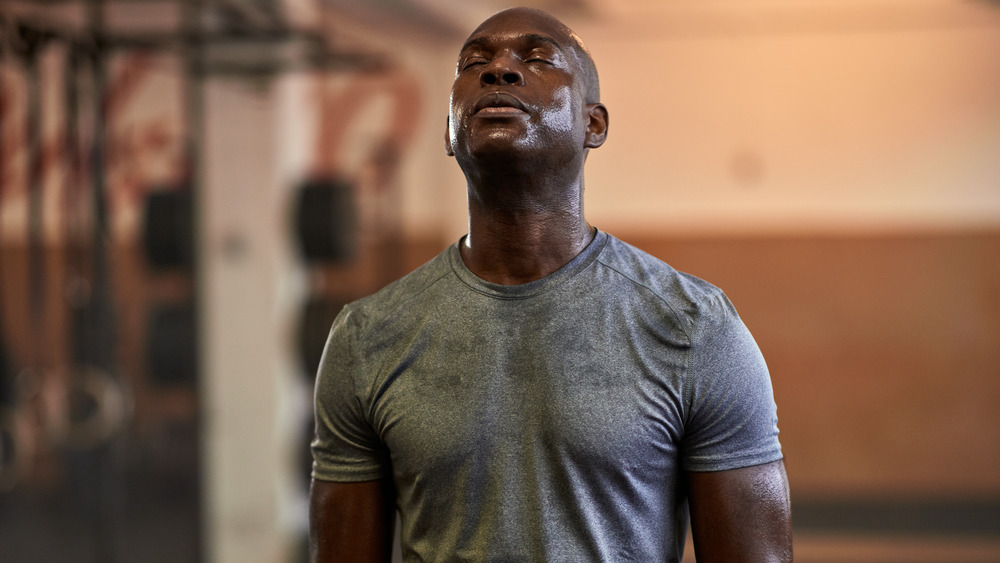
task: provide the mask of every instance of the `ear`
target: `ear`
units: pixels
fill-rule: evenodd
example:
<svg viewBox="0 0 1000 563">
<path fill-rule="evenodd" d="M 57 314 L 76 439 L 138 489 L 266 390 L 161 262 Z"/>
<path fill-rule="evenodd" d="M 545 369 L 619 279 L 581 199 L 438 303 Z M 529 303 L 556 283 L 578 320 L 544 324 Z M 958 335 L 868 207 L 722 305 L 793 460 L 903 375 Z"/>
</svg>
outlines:
<svg viewBox="0 0 1000 563">
<path fill-rule="evenodd" d="M 584 146 L 587 148 L 597 148 L 604 144 L 607 137 L 609 118 L 608 112 L 605 106 L 600 103 L 594 103 L 585 105 L 585 110 L 588 121 Z"/>
<path fill-rule="evenodd" d="M 446 116 L 446 120 L 445 137 L 444 136 L 446 154 L 452 157 L 454 156 L 454 152 L 451 145 L 450 130 L 450 116 Z"/>
</svg>

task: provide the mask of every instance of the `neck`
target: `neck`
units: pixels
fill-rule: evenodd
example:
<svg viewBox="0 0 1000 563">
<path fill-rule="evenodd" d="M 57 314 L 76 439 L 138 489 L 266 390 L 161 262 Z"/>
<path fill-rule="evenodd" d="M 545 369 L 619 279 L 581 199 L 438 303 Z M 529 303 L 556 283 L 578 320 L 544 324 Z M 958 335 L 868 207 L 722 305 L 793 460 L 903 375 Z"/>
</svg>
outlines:
<svg viewBox="0 0 1000 563">
<path fill-rule="evenodd" d="M 569 179 L 550 176 L 539 178 L 537 174 L 517 174 L 509 170 L 490 179 L 469 177 L 469 233 L 461 247 L 462 260 L 472 272 L 486 281 L 508 285 L 522 284 L 542 278 L 556 271 L 580 253 L 593 238 L 594 232 L 585 219 L 583 212 L 583 184 L 582 171 Z"/>
</svg>

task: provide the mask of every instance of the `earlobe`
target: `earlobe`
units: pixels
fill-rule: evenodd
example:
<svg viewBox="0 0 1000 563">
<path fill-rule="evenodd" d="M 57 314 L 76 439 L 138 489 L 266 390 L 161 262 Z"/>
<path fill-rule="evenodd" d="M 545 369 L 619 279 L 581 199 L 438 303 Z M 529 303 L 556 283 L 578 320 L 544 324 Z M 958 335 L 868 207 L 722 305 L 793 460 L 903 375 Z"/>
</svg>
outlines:
<svg viewBox="0 0 1000 563">
<path fill-rule="evenodd" d="M 447 116 L 446 119 L 445 138 L 444 136 L 446 154 L 451 157 L 455 156 L 454 155 L 454 151 L 452 149 L 450 135 L 450 116 Z"/>
<path fill-rule="evenodd" d="M 605 141 L 607 136 L 609 121 L 608 111 L 604 105 L 600 103 L 596 103 L 585 106 L 587 114 L 588 122 L 584 146 L 588 148 L 599 148 Z"/>
</svg>

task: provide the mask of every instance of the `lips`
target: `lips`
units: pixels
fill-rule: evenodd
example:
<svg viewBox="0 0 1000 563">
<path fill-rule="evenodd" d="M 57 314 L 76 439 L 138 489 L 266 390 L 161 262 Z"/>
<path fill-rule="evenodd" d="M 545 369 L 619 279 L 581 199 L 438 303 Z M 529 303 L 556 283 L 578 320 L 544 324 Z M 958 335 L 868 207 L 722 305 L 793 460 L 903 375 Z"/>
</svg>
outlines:
<svg viewBox="0 0 1000 563">
<path fill-rule="evenodd" d="M 503 92 L 494 92 L 484 96 L 477 101 L 474 107 L 474 113 L 492 113 L 497 114 L 522 112 L 527 113 L 527 109 L 524 103 L 514 96 Z"/>
</svg>

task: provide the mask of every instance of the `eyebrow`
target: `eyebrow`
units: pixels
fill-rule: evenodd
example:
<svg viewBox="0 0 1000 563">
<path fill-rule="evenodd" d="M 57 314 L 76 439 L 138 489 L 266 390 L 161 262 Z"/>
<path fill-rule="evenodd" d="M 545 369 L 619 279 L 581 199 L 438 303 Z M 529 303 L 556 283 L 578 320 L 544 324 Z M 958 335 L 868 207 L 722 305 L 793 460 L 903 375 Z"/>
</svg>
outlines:
<svg viewBox="0 0 1000 563">
<path fill-rule="evenodd" d="M 537 44 L 541 43 L 550 45 L 559 50 L 563 50 L 562 45 L 549 36 L 531 33 L 523 35 L 518 38 L 527 44 Z M 481 47 L 485 48 L 489 46 L 491 41 L 488 37 L 482 36 L 470 39 L 461 47 L 460 54 L 463 53 L 468 49 L 474 47 Z"/>
</svg>

